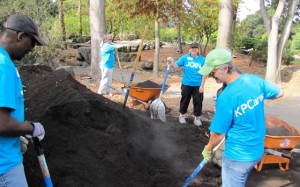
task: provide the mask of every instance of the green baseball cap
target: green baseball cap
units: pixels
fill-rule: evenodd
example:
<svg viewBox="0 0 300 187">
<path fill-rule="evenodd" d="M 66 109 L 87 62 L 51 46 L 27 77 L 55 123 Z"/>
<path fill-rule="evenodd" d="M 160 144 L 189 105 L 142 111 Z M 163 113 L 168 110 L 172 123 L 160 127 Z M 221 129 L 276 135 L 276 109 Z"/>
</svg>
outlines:
<svg viewBox="0 0 300 187">
<path fill-rule="evenodd" d="M 232 56 L 231 52 L 223 48 L 217 48 L 211 51 L 210 51 L 206 57 L 204 66 L 199 70 L 199 73 L 203 75 L 208 75 L 215 67 L 232 61 Z"/>
</svg>

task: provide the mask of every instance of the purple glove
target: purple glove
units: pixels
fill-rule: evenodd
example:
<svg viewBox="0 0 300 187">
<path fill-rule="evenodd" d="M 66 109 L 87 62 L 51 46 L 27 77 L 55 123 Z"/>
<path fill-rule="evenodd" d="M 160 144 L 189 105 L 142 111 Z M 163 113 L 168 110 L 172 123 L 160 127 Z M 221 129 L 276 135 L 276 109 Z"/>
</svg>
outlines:
<svg viewBox="0 0 300 187">
<path fill-rule="evenodd" d="M 38 137 L 40 141 L 41 140 L 44 138 L 45 133 L 44 128 L 41 124 L 42 123 L 36 122 L 31 122 L 31 124 L 32 124 L 34 128 L 33 132 L 32 137 Z"/>
</svg>

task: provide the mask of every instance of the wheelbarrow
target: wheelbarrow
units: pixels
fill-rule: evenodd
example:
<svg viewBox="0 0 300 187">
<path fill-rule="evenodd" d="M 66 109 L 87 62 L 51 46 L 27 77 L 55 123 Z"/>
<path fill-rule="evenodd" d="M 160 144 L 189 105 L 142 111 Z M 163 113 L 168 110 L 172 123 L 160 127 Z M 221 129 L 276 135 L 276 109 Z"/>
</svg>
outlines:
<svg viewBox="0 0 300 187">
<path fill-rule="evenodd" d="M 266 135 L 265 138 L 264 142 L 265 150 L 272 150 L 280 152 L 286 152 L 281 156 L 268 152 L 270 151 L 265 151 L 265 152 L 257 168 L 258 173 L 259 172 L 261 171 L 264 164 L 279 164 L 279 166 L 280 170 L 285 171 L 289 170 L 290 159 L 292 154 L 292 150 L 297 146 L 300 140 L 300 136 L 274 136 Z M 288 155 L 286 156 L 283 155 Z"/>
<path fill-rule="evenodd" d="M 151 103 L 157 98 L 160 93 L 161 89 L 161 86 L 159 85 L 156 87 L 146 87 L 139 83 L 133 83 L 130 88 L 129 97 L 133 100 L 132 102 L 132 106 L 136 106 L 140 104 L 143 104 L 145 109 L 149 109 Z M 166 86 L 164 91 L 166 91 L 169 87 L 170 86 Z M 123 89 L 126 93 L 126 87 L 123 87 Z"/>
<path fill-rule="evenodd" d="M 257 167 L 257 171 L 260 172 L 264 164 L 279 164 L 280 170 L 285 171 L 289 170 L 289 166 L 291 157 L 293 150 L 298 144 L 300 140 L 300 133 L 297 129 L 276 117 L 271 115 L 266 115 L 266 120 L 267 134 L 264 141 L 265 152 L 260 162 Z M 279 155 L 275 153 L 283 153 Z"/>
</svg>

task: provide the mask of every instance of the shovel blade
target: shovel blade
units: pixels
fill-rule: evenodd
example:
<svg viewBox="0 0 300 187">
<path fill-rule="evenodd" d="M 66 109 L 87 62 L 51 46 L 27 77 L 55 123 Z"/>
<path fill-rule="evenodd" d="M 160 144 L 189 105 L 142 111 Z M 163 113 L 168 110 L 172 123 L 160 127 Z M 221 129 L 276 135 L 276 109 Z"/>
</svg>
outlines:
<svg viewBox="0 0 300 187">
<path fill-rule="evenodd" d="M 159 99 L 157 99 L 153 101 L 150 106 L 151 118 L 152 119 L 158 119 L 164 122 L 166 122 L 165 109 L 165 104 Z"/>
</svg>

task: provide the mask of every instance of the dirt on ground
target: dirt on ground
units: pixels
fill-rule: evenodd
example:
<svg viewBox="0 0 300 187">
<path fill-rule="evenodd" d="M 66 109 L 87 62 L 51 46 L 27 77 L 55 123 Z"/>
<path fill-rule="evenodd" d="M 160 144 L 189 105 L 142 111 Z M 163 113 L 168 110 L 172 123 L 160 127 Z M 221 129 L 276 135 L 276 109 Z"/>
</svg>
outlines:
<svg viewBox="0 0 300 187">
<path fill-rule="evenodd" d="M 109 97 L 96 94 L 97 86 L 83 85 L 63 69 L 55 71 L 46 66 L 24 66 L 19 69 L 25 90 L 26 119 L 40 122 L 45 126 L 46 135 L 42 143 L 44 147 L 46 159 L 54 186 L 59 187 L 70 186 L 74 187 L 81 186 L 87 187 L 104 186 L 123 186 L 138 187 L 142 186 L 161 187 L 181 186 L 185 180 L 202 160 L 201 151 L 208 141 L 209 133 L 208 129 L 213 113 L 210 107 L 204 108 L 202 118 L 203 124 L 200 128 L 192 124 L 193 117 L 187 119 L 189 125 L 180 125 L 177 119 L 179 98 L 164 98 L 168 108 L 166 124 L 159 121 L 150 119 L 148 110 L 133 108 L 128 105 L 124 110 L 122 107 L 123 95 L 116 95 Z M 262 181 L 269 177 L 275 177 L 290 181 L 288 186 L 298 186 L 300 166 L 299 158 L 296 154 L 289 171 L 283 172 L 278 169 L 278 165 L 268 165 L 259 173 L 253 170 L 250 175 L 247 186 L 261 186 Z M 43 186 L 42 174 L 39 167 L 37 159 L 32 144 L 24 156 L 24 164 L 29 187 Z M 189 186 L 221 186 L 220 167 L 208 163 L 195 179 Z M 244 72 L 254 71 L 261 75 L 264 71 L 264 64 L 258 62 L 248 66 L 236 65 Z M 171 85 L 180 85 L 180 76 L 174 70 L 168 80 Z M 162 48 L 162 56 L 172 56 L 176 58 L 180 56 L 174 49 Z M 237 54 L 236 64 L 243 64 L 249 57 Z M 141 72 L 150 79 L 162 81 L 163 76 L 154 79 L 149 72 Z M 150 51 L 144 51 L 141 59 L 152 58 Z M 217 87 L 207 85 L 207 89 L 213 90 Z M 163 59 L 160 66 L 165 67 Z"/>
</svg>

